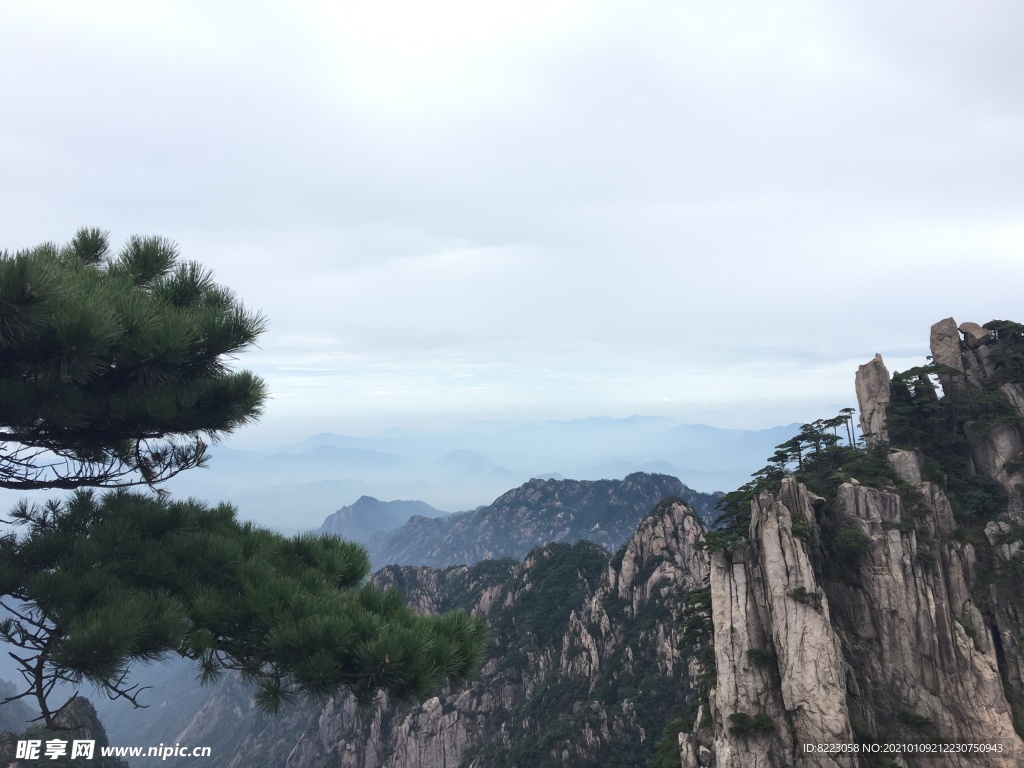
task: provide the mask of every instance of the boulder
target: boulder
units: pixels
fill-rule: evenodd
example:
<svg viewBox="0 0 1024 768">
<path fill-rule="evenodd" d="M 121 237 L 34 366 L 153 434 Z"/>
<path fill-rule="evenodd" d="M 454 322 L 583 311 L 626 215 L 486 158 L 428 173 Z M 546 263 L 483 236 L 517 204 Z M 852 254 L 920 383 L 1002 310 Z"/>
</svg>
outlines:
<svg viewBox="0 0 1024 768">
<path fill-rule="evenodd" d="M 964 336 L 964 340 L 969 349 L 976 349 L 983 346 L 988 346 L 993 342 L 993 338 L 989 331 L 985 329 L 977 323 L 969 322 L 965 322 L 959 325 L 959 330 Z"/>
</svg>

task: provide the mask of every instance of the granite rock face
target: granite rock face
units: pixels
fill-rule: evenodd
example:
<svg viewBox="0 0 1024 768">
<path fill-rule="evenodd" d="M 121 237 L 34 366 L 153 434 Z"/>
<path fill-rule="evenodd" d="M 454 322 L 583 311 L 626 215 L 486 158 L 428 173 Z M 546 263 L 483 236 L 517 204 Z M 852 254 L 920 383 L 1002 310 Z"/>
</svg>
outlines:
<svg viewBox="0 0 1024 768">
<path fill-rule="evenodd" d="M 714 553 L 710 570 L 717 684 L 707 702 L 704 722 L 680 737 L 681 765 L 719 768 L 805 766 L 868 768 L 879 765 L 955 767 L 1024 765 L 1024 601 L 1024 528 L 1021 524 L 1023 478 L 1013 462 L 1021 457 L 1021 423 L 1006 404 L 1024 419 L 1024 400 L 1018 384 L 996 383 L 993 349 L 999 342 L 983 328 L 946 319 L 931 327 L 931 348 L 945 397 L 976 398 L 979 393 L 1002 392 L 1001 419 L 958 426 L 969 449 L 970 472 L 997 483 L 1006 500 L 996 519 L 980 522 L 963 517 L 940 483 L 927 480 L 936 473 L 920 450 L 897 449 L 888 444 L 888 373 L 879 355 L 857 372 L 856 387 L 864 431 L 884 457 L 893 477 L 875 487 L 848 478 L 822 499 L 792 477 L 783 480 L 777 494 L 762 492 L 753 500 L 747 542 L 736 551 Z M 999 753 L 879 756 L 806 751 L 805 744 L 918 743 L 936 740 L 1000 746 Z"/>
<path fill-rule="evenodd" d="M 934 324 L 930 331 L 930 349 L 934 363 L 951 368 L 960 374 L 964 374 L 964 366 L 962 360 L 961 343 L 956 322 L 953 318 L 946 318 Z M 942 385 L 946 387 L 945 380 Z"/>
<path fill-rule="evenodd" d="M 855 380 L 856 395 L 859 403 L 861 429 L 869 444 L 884 443 L 888 438 L 886 419 L 886 412 L 890 399 L 890 376 L 879 353 L 873 360 L 859 367 Z"/>
<path fill-rule="evenodd" d="M 778 498 L 763 492 L 753 503 L 749 547 L 730 558 L 720 551 L 712 558 L 711 583 L 718 685 L 711 703 L 715 734 L 714 751 L 719 768 L 798 765 L 805 758 L 796 745 L 807 743 L 851 743 L 852 737 L 846 699 L 846 669 L 839 637 L 831 624 L 828 599 L 820 587 L 804 541 L 793 533 L 793 512 L 807 520 L 817 498 L 788 478 Z M 755 734 L 735 734 L 730 726 L 736 715 L 768 715 L 772 726 Z M 856 764 L 843 755 L 819 765 L 852 766 Z"/>
<path fill-rule="evenodd" d="M 1024 757 L 1024 741 L 1015 733 L 1005 686 L 1019 680 L 1022 657 L 1016 638 L 1023 636 L 1019 613 L 985 615 L 971 595 L 977 579 L 978 556 L 972 543 L 923 544 L 916 530 L 903 531 L 910 515 L 901 495 L 860 485 L 842 484 L 833 510 L 870 541 L 853 584 L 826 583 L 812 565 L 814 543 L 792 533 L 794 511 L 819 515 L 816 497 L 796 481 L 787 479 L 778 498 L 764 493 L 754 503 L 749 547 L 728 557 L 718 552 L 710 563 L 718 684 L 712 700 L 714 743 L 703 745 L 708 755 L 704 763 L 696 757 L 702 742 L 694 735 L 684 738 L 683 766 L 713 765 L 717 768 L 866 765 L 851 755 L 819 755 L 800 752 L 803 744 L 851 744 L 864 733 L 907 742 L 933 736 L 960 742 L 1000 742 L 1006 755 L 930 758 L 922 766 L 1017 766 Z M 928 521 L 920 530 L 936 534 L 953 526 L 948 499 L 931 483 L 919 483 Z M 768 715 L 773 727 L 754 735 L 731 733 L 729 718 L 737 713 Z"/>
</svg>

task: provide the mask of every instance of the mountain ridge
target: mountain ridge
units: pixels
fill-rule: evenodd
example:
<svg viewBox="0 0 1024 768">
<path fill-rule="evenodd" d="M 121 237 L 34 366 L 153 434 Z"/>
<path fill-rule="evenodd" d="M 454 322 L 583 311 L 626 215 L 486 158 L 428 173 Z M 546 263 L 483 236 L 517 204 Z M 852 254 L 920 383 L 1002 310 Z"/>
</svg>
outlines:
<svg viewBox="0 0 1024 768">
<path fill-rule="evenodd" d="M 628 475 L 622 480 L 562 480 L 534 478 L 498 497 L 492 504 L 450 518 L 413 520 L 387 534 L 373 538 L 369 545 L 371 560 L 377 568 L 387 564 L 420 565 L 442 568 L 459 564 L 471 565 L 484 559 L 523 558 L 533 546 L 553 542 L 573 543 L 585 538 L 613 552 L 627 539 L 648 510 L 666 497 L 678 497 L 691 504 L 706 523 L 720 495 L 699 493 L 688 488 L 674 476 L 638 472 Z"/>
</svg>

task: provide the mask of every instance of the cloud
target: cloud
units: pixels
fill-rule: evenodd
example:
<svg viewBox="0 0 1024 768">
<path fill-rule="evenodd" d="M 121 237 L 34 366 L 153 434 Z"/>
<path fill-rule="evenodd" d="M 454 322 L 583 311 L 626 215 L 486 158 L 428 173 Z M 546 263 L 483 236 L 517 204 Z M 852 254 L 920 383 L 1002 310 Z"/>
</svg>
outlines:
<svg viewBox="0 0 1024 768">
<path fill-rule="evenodd" d="M 946 315 L 978 321 L 1015 316 L 1024 269 L 1024 134 L 1020 107 L 1022 12 L 1014 5 L 777 3 L 761 8 L 742 3 L 602 3 L 377 3 L 208 4 L 186 3 L 17 5 L 0 9 L 0 66 L 13 75 L 0 88 L 10 118 L 0 127 L 6 248 L 68 238 L 81 223 L 110 228 L 116 241 L 138 232 L 168 235 L 272 321 L 260 348 L 241 361 L 268 376 L 275 394 L 267 419 L 330 412 L 343 421 L 377 413 L 381 424 L 419 412 L 571 411 L 684 408 L 725 399 L 735 410 L 778 412 L 795 397 L 849 400 L 854 365 L 879 352 L 903 358 L 926 354 L 927 326 Z"/>
</svg>

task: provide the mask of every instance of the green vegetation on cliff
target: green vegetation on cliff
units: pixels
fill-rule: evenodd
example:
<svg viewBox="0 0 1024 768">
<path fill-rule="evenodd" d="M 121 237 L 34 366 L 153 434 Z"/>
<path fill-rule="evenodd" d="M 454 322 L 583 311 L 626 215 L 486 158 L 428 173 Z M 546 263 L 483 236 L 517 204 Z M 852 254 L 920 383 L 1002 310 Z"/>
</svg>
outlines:
<svg viewBox="0 0 1024 768">
<path fill-rule="evenodd" d="M 717 505 L 720 512 L 706 538 L 707 549 L 731 551 L 744 544 L 750 524 L 750 504 L 761 491 L 777 492 L 783 477 L 792 476 L 826 499 L 833 498 L 839 485 L 852 479 L 873 487 L 895 489 L 904 495 L 912 508 L 916 502 L 910 489 L 900 482 L 886 458 L 891 447 L 920 451 L 924 458 L 923 475 L 946 491 L 958 520 L 971 527 L 994 519 L 1006 506 L 1006 494 L 996 481 L 974 470 L 967 433 L 978 436 L 994 425 L 1003 424 L 1018 429 L 1024 428 L 1024 419 L 999 386 L 1024 383 L 1024 325 L 1008 321 L 992 321 L 983 326 L 995 336 L 990 354 L 997 374 L 979 386 L 961 385 L 943 398 L 937 394 L 935 378 L 952 374 L 951 370 L 934 363 L 893 374 L 890 389 L 890 403 L 887 411 L 888 443 L 868 447 L 854 437 L 851 408 L 844 408 L 837 416 L 803 425 L 799 434 L 778 446 L 768 465 L 754 473 L 752 481 L 724 496 Z M 1024 456 L 1014 458 L 1024 468 Z M 849 544 L 849 534 L 839 545 Z"/>
</svg>

